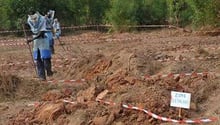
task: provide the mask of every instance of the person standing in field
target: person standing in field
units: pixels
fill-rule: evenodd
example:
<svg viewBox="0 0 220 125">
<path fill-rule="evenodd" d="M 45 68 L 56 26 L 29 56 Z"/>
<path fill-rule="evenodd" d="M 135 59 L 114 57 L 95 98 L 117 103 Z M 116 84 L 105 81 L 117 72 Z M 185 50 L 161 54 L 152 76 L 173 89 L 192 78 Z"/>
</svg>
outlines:
<svg viewBox="0 0 220 125">
<path fill-rule="evenodd" d="M 54 19 L 53 27 L 54 31 L 54 35 L 55 39 L 59 39 L 60 35 L 61 35 L 61 31 L 60 24 L 57 18 Z"/>
<path fill-rule="evenodd" d="M 47 32 L 46 25 L 46 21 L 45 17 L 40 14 L 39 12 L 35 12 L 28 16 L 27 22 L 29 25 L 33 34 L 33 38 L 32 39 L 28 39 L 27 42 L 28 44 L 33 41 L 33 57 L 36 63 L 37 70 L 40 80 L 46 80 L 46 73 L 48 77 L 53 75 L 53 73 L 51 69 L 51 52 L 49 42 L 46 33 Z"/>
<path fill-rule="evenodd" d="M 45 16 L 46 22 L 46 28 L 47 32 L 46 30 L 47 39 L 49 40 L 50 48 L 53 55 L 55 52 L 54 48 L 54 44 L 53 33 L 52 34 L 53 28 L 53 22 L 55 11 L 53 10 L 49 10 Z"/>
</svg>

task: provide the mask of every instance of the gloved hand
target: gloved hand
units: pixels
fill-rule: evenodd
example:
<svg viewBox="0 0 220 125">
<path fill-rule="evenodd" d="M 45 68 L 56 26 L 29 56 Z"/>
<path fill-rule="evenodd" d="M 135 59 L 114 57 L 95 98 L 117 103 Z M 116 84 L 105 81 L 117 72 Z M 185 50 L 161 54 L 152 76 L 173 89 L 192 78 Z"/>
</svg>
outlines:
<svg viewBox="0 0 220 125">
<path fill-rule="evenodd" d="M 27 45 L 28 44 L 34 40 L 32 39 L 27 39 L 26 43 L 27 41 Z"/>
<path fill-rule="evenodd" d="M 53 28 L 52 31 L 53 35 L 54 34 L 56 33 L 56 29 Z"/>
<path fill-rule="evenodd" d="M 36 34 L 35 35 L 33 39 L 33 40 L 41 38 L 46 38 L 45 31 L 41 31 Z"/>
</svg>

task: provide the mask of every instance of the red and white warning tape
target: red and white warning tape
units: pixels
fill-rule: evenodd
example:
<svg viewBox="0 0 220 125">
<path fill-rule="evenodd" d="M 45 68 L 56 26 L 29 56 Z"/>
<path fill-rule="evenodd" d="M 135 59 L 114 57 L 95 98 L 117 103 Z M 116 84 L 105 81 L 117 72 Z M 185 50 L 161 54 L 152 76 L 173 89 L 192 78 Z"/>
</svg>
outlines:
<svg viewBox="0 0 220 125">
<path fill-rule="evenodd" d="M 99 27 L 113 27 L 110 25 L 85 25 L 81 26 L 72 26 L 66 27 L 68 26 L 63 26 L 61 27 L 62 31 L 64 29 L 76 29 L 83 28 L 87 28 L 96 27 L 94 28 Z M 7 33 L 15 33 L 22 32 L 22 33 L 25 31 L 21 30 L 2 30 L 1 32 L 0 30 L 0 34 Z M 26 32 L 30 32 L 32 30 L 25 29 Z M 140 25 L 139 27 L 144 27 L 144 25 Z M 161 28 L 161 25 L 154 25 L 156 26 L 160 26 Z M 167 25 L 164 25 L 164 27 L 166 26 L 169 27 Z M 148 25 L 148 27 L 150 26 L 152 25 Z"/>
<path fill-rule="evenodd" d="M 65 99 L 61 100 L 66 103 L 75 104 L 77 104 L 77 102 L 70 101 Z"/>
<path fill-rule="evenodd" d="M 15 68 L 19 66 L 23 66 L 23 64 L 31 64 L 31 62 L 25 61 L 28 63 L 25 63 L 19 62 L 15 63 L 1 64 L 0 67 L 9 66 L 11 67 L 12 65 L 13 67 L 11 68 L 15 67 Z M 56 68 L 62 68 L 70 66 L 68 65 L 59 65 L 55 64 L 51 67 Z M 8 68 L 8 67 L 7 67 L 7 68 Z"/>
<path fill-rule="evenodd" d="M 65 58 L 63 59 L 52 59 L 52 62 L 55 63 L 54 67 L 58 68 L 65 67 L 63 65 L 59 65 L 55 64 L 58 62 L 69 61 L 74 61 L 77 59 L 75 58 Z M 1 66 L 13 66 L 26 64 L 30 64 L 33 62 L 29 61 L 26 61 L 22 62 L 16 61 L 18 62 L 11 62 L 3 64 L 0 65 Z M 66 66 L 68 66 L 67 64 Z"/>
<path fill-rule="evenodd" d="M 188 58 L 190 59 L 185 58 L 179 59 L 181 58 L 177 58 L 171 59 L 173 58 L 159 59 L 155 61 L 164 62 L 170 62 L 175 61 L 173 62 L 187 61 L 192 60 L 190 61 L 197 60 L 203 60 L 214 59 L 218 59 L 218 57 L 200 57 L 196 58 Z"/>
<path fill-rule="evenodd" d="M 25 43 L 1 43 L 0 46 L 25 46 L 27 44 Z"/>
<path fill-rule="evenodd" d="M 65 37 L 67 38 L 63 37 L 62 37 L 61 41 L 62 39 L 62 43 L 63 41 L 66 45 L 68 43 L 70 44 L 74 42 L 72 41 L 85 42 L 87 43 L 92 42 L 96 43 L 100 42 L 103 42 L 104 40 L 91 39 L 75 38 Z M 15 40 L 0 40 L 1 43 L 0 46 L 14 46 L 12 47 L 20 46 L 18 47 L 23 46 L 27 45 L 26 44 L 24 41 L 26 40 L 23 39 L 19 39 Z M 135 40 L 138 38 L 127 38 L 123 39 L 106 39 L 105 42 L 112 42 L 116 41 L 114 42 L 121 41 L 128 41 Z M 13 43 L 16 41 L 18 43 Z M 57 45 L 56 43 L 55 41 L 55 45 Z M 8 43 L 9 42 L 11 43 Z"/>
<path fill-rule="evenodd" d="M 24 44 L 26 42 L 23 42 L 27 40 L 23 38 L 13 38 L 11 39 L 0 39 L 0 43 L 4 43 L 13 42 L 11 43 L 17 42 L 21 42 L 21 40 Z"/>
<path fill-rule="evenodd" d="M 39 102 L 35 102 L 33 103 L 27 104 L 27 106 L 32 106 L 37 107 L 43 103 Z"/>
<path fill-rule="evenodd" d="M 73 79 L 71 80 L 48 80 L 45 82 L 50 83 L 81 83 L 87 81 L 84 79 L 79 79 L 77 80 Z"/>
<path fill-rule="evenodd" d="M 207 76 L 207 75 L 212 73 L 210 72 L 206 72 L 198 73 L 195 72 L 191 73 L 187 73 L 173 74 L 174 73 L 159 75 L 161 74 L 157 75 L 152 75 L 154 76 L 146 75 L 144 76 L 145 80 L 148 80 L 156 78 L 175 78 L 179 77 L 182 78 L 186 76 L 198 77 L 201 76 Z"/>
<path fill-rule="evenodd" d="M 185 120 L 177 120 L 173 119 L 160 116 L 153 113 L 145 109 L 134 106 L 124 104 L 120 105 L 124 108 L 129 109 L 141 111 L 156 119 L 161 120 L 166 122 L 181 123 L 205 123 L 217 121 L 218 119 L 214 117 L 214 118 L 199 119 L 193 120 L 189 119 Z M 116 105 L 116 103 L 108 101 L 105 101 L 101 99 L 97 99 L 96 101 L 98 101 L 98 102 L 114 106 Z"/>
<path fill-rule="evenodd" d="M 73 58 L 69 57 L 71 58 L 61 58 L 63 59 L 57 58 L 52 58 L 52 61 L 53 63 L 67 61 L 75 61 L 76 59 L 77 58 Z M 32 63 L 30 61 L 18 62 L 18 61 L 14 63 L 12 62 L 5 64 L 1 64 L 0 66 L 4 66 L 8 65 L 10 66 L 19 65 Z M 190 59 L 183 58 L 182 60 L 178 59 L 174 59 L 166 58 L 168 59 L 162 59 L 164 60 L 160 59 L 155 61 L 164 62 L 177 61 L 181 61 L 188 60 Z M 208 57 L 206 58 L 200 57 L 198 58 L 191 58 L 191 60 L 199 60 L 214 59 L 218 59 L 218 57 Z M 56 65 L 53 67 L 57 67 L 60 68 L 64 66 L 60 65 Z"/>
<path fill-rule="evenodd" d="M 26 46 L 27 45 L 25 41 L 26 40 L 15 40 L 18 41 L 23 41 L 21 42 L 14 42 L 16 41 L 10 42 L 13 40 L 3 40 L 5 41 L 0 41 L 1 42 L 2 42 L 0 45 L 1 46 L 16 46 L 14 47 L 19 46 Z M 65 40 L 65 43 L 73 43 L 71 42 L 66 42 Z M 56 44 L 54 45 L 58 45 L 60 44 Z M 8 43 L 9 42 L 11 43 Z"/>
<path fill-rule="evenodd" d="M 2 30 L 1 32 L 0 30 L 0 34 L 7 33 L 11 33 L 24 32 L 23 30 Z M 25 30 L 27 32 L 31 30 Z"/>
<path fill-rule="evenodd" d="M 28 106 L 32 106 L 37 107 L 42 104 L 44 103 L 42 102 L 36 102 L 32 103 L 26 105 Z M 65 99 L 63 99 L 62 102 L 72 104 L 77 104 L 77 102 L 70 101 Z"/>
<path fill-rule="evenodd" d="M 75 61 L 76 59 L 77 58 L 73 58 L 69 57 L 71 58 L 61 58 L 63 59 L 57 58 L 52 58 L 53 63 L 54 62 L 58 62 L 69 61 Z"/>
<path fill-rule="evenodd" d="M 103 27 L 108 28 L 113 26 L 111 25 L 83 25 L 79 26 L 63 26 L 61 27 L 62 31 L 64 29 L 75 29 L 90 28 L 94 28 Z M 130 26 L 128 27 L 139 28 L 175 28 L 175 26 L 169 25 L 137 25 L 135 26 Z M 6 33 L 10 33 L 25 32 L 22 30 L 2 30 L 1 32 L 0 30 L 0 34 Z M 26 32 L 30 32 L 30 31 L 29 29 L 25 29 Z"/>
</svg>

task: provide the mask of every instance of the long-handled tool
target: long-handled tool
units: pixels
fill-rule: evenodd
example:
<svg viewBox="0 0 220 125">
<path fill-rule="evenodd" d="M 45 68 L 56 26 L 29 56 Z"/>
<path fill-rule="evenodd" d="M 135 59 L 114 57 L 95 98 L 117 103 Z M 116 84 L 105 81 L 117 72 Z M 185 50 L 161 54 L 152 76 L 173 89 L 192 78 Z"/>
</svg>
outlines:
<svg viewBox="0 0 220 125">
<path fill-rule="evenodd" d="M 59 39 L 61 38 L 57 38 L 59 42 L 59 46 L 60 44 L 65 52 L 66 51 L 63 45 L 65 44 Z"/>
<path fill-rule="evenodd" d="M 33 55 L 31 49 L 30 44 L 27 43 L 29 42 L 26 42 L 31 56 L 32 62 L 32 64 L 35 70 L 36 76 L 38 74 L 36 69 L 35 62 L 34 63 Z M 24 34 L 26 41 L 28 41 L 28 38 L 26 33 L 24 24 L 22 24 L 22 26 Z"/>
</svg>

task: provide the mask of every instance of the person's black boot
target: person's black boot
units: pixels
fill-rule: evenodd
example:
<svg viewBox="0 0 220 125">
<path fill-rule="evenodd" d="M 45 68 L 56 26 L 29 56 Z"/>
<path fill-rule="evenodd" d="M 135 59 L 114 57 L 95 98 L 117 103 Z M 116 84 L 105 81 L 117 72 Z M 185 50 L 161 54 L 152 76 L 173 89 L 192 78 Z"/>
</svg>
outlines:
<svg viewBox="0 0 220 125">
<path fill-rule="evenodd" d="M 50 76 L 48 77 L 53 76 L 53 72 L 51 71 L 47 71 L 47 76 Z"/>
<path fill-rule="evenodd" d="M 50 46 L 51 53 L 54 54 L 55 54 L 54 46 Z"/>
<path fill-rule="evenodd" d="M 39 80 L 42 81 L 46 81 L 46 78 L 39 77 Z"/>
<path fill-rule="evenodd" d="M 47 74 L 47 76 L 52 76 L 53 74 L 51 67 L 51 59 L 44 59 L 44 64 Z"/>
<path fill-rule="evenodd" d="M 38 49 L 38 55 L 37 60 L 34 61 L 36 61 L 36 65 L 38 74 L 40 80 L 42 81 L 46 80 L 45 69 L 45 67 L 44 60 L 40 58 L 40 53 Z"/>
</svg>

